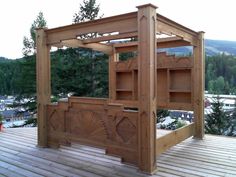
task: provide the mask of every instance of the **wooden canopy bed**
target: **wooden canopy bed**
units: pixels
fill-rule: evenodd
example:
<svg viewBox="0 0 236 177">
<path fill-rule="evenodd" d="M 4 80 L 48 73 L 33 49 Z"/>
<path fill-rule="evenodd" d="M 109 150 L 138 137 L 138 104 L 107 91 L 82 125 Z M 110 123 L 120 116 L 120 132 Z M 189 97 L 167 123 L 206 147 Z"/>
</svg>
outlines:
<svg viewBox="0 0 236 177">
<path fill-rule="evenodd" d="M 68 144 L 73 141 L 92 146 L 105 148 L 107 154 L 121 157 L 122 162 L 135 165 L 142 171 L 151 174 L 156 170 L 156 157 L 170 147 L 191 136 L 202 139 L 204 135 L 204 47 L 203 32 L 196 32 L 181 25 L 157 13 L 155 5 L 148 4 L 137 7 L 139 11 L 61 27 L 52 29 L 37 29 L 37 97 L 38 119 L 38 145 L 42 147 L 57 147 L 61 144 Z M 69 97 L 68 100 L 60 101 L 56 104 L 50 103 L 51 91 L 50 68 L 50 50 L 52 46 L 59 47 L 83 47 L 106 53 L 109 57 L 109 99 L 93 98 Z M 165 136 L 157 138 L 156 133 L 156 109 L 167 109 L 190 110 L 194 111 L 194 122 Z M 165 52 L 158 53 L 157 49 L 177 47 L 192 46 L 193 54 L 187 57 L 168 56 Z M 135 51 L 138 56 L 124 61 L 119 61 L 119 53 Z M 80 40 L 78 36 L 94 32 L 105 35 L 95 38 Z M 105 41 L 136 38 L 138 40 L 120 43 L 109 43 Z M 163 33 L 166 37 L 160 37 Z"/>
</svg>

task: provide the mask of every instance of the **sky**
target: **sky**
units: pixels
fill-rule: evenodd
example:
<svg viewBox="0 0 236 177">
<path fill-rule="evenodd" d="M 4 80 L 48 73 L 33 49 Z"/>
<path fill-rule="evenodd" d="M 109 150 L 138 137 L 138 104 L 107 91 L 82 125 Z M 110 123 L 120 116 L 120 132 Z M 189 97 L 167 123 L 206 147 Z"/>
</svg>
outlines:
<svg viewBox="0 0 236 177">
<path fill-rule="evenodd" d="M 236 23 L 234 18 L 236 11 L 236 0 L 97 0 L 97 3 L 100 4 L 100 12 L 106 17 L 135 11 L 137 10 L 136 6 L 144 4 L 151 3 L 158 7 L 157 12 L 179 23 L 196 31 L 205 31 L 205 38 L 209 39 L 224 40 L 229 40 L 236 41 Z M 13 59 L 22 57 L 23 39 L 24 36 L 29 37 L 29 30 L 33 22 L 36 18 L 39 12 L 42 11 L 47 22 L 48 28 L 52 28 L 72 24 L 73 14 L 79 11 L 79 5 L 83 0 L 9 0 L 5 1 L 1 1 L 0 8 L 0 56 Z"/>
</svg>

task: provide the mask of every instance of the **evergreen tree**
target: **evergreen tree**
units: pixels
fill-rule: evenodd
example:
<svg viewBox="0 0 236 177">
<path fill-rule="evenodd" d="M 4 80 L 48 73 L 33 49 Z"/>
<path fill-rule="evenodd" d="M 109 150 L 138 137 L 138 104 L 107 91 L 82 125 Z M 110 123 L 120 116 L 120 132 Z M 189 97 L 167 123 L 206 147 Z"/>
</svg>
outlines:
<svg viewBox="0 0 236 177">
<path fill-rule="evenodd" d="M 30 31 L 30 38 L 27 38 L 25 35 L 23 41 L 23 46 L 24 46 L 22 50 L 24 56 L 26 56 L 30 55 L 35 54 L 36 44 L 36 35 L 35 30 L 38 28 L 43 28 L 47 27 L 47 23 L 44 17 L 42 12 L 39 12 L 39 13 L 36 19 L 31 26 Z"/>
<path fill-rule="evenodd" d="M 20 61 L 18 60 L 8 60 L 4 59 L 6 60 L 0 60 L 0 95 L 13 95 L 19 92 L 18 82 L 21 74 Z"/>
<path fill-rule="evenodd" d="M 82 5 L 81 3 L 80 6 L 78 13 L 75 13 L 73 19 L 73 23 L 79 23 L 88 21 L 98 19 L 96 18 L 100 18 L 104 15 L 101 15 L 99 16 L 100 7 L 101 6 L 96 4 L 96 0 L 84 0 Z M 98 36 L 98 34 L 96 33 L 90 33 L 82 35 L 78 36 L 82 39 L 91 38 Z"/>
<path fill-rule="evenodd" d="M 205 84 L 206 88 L 205 88 L 209 93 L 218 94 L 236 94 L 236 81 L 234 76 L 236 75 L 236 58 L 235 56 L 220 54 L 221 55 L 211 56 L 206 56 L 206 63 L 205 67 L 206 71 Z"/>
<path fill-rule="evenodd" d="M 157 112 L 157 123 L 161 122 L 162 119 L 170 115 L 170 112 L 167 110 L 162 109 L 158 109 Z"/>
<path fill-rule="evenodd" d="M 36 35 L 35 30 L 38 28 L 42 28 L 46 27 L 47 24 L 42 12 L 39 12 L 39 13 L 36 19 L 32 24 L 30 30 L 30 38 L 24 37 L 23 43 L 24 45 L 22 52 L 23 52 L 24 57 L 21 61 L 19 65 L 20 65 L 21 71 L 19 74 L 18 72 L 19 78 L 17 82 L 17 88 L 19 88 L 18 92 L 14 95 L 16 95 L 16 101 L 13 106 L 14 107 L 24 107 L 26 111 L 29 111 L 33 113 L 36 113 L 36 58 L 35 54 L 36 44 Z M 22 102 L 22 100 L 29 100 L 26 102 Z"/>
<path fill-rule="evenodd" d="M 35 55 L 34 55 L 23 58 L 20 63 L 21 70 L 22 69 L 20 77 L 18 80 L 18 84 L 17 85 L 19 89 L 18 93 L 16 95 L 16 101 L 14 105 L 16 107 L 21 106 L 25 108 L 27 112 L 28 111 L 29 111 L 33 113 L 36 113 L 36 62 Z M 25 102 L 22 105 L 22 100 L 24 100 L 25 99 L 29 101 Z"/>
<path fill-rule="evenodd" d="M 100 95 L 100 96 L 104 94 L 103 92 L 104 91 L 97 87 L 99 87 L 100 83 L 98 79 L 102 79 L 100 78 L 98 78 L 98 68 L 102 67 L 104 66 L 97 66 L 101 64 L 103 65 L 108 63 L 107 62 L 98 64 L 99 60 L 97 60 L 97 57 L 96 52 L 90 49 L 87 50 L 87 51 L 88 53 L 88 57 L 90 57 L 85 59 L 89 61 L 88 65 L 90 66 L 90 73 L 91 91 L 89 95 L 94 97 Z M 73 19 L 73 23 L 79 23 L 97 19 L 102 17 L 102 15 L 99 16 L 100 7 L 96 4 L 96 0 L 84 0 L 82 4 L 80 4 L 80 7 L 78 13 L 75 13 Z M 97 33 L 86 33 L 88 34 L 83 34 L 79 36 L 80 39 L 84 39 L 93 38 L 99 36 L 99 34 Z"/>
<path fill-rule="evenodd" d="M 73 19 L 73 23 L 77 23 L 93 20 L 97 18 L 100 10 L 100 5 L 98 5 L 96 4 L 96 0 L 84 0 L 82 5 L 81 3 L 80 6 L 78 13 L 75 13 Z M 101 15 L 100 18 L 102 17 Z"/>
<path fill-rule="evenodd" d="M 217 97 L 212 106 L 212 113 L 208 114 L 205 119 L 205 129 L 206 133 L 220 135 L 227 135 L 228 130 L 229 128 L 229 124 L 228 122 L 229 118 L 229 114 L 223 111 L 222 106 L 222 102 L 221 104 L 220 99 L 221 98 Z"/>
<path fill-rule="evenodd" d="M 236 98 L 235 101 L 234 108 L 230 116 L 228 121 L 229 127 L 227 134 L 229 136 L 236 136 Z"/>
</svg>

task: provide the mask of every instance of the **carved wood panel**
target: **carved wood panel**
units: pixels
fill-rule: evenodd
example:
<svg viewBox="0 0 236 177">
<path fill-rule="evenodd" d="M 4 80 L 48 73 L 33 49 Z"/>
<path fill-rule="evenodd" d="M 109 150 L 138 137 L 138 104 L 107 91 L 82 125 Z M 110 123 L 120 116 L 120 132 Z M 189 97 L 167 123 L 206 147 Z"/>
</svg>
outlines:
<svg viewBox="0 0 236 177">
<path fill-rule="evenodd" d="M 106 99 L 86 98 L 79 98 L 73 97 L 68 99 L 68 103 L 63 102 L 63 106 L 61 106 L 60 101 L 58 105 L 48 105 L 47 112 L 47 116 L 49 132 L 48 139 L 50 140 L 49 143 L 56 143 L 60 144 L 61 142 L 76 141 L 85 144 L 99 147 L 106 148 L 108 154 L 116 155 L 121 157 L 125 157 L 127 153 L 132 154 L 127 158 L 123 158 L 123 161 L 136 164 L 137 160 L 137 118 L 138 114 L 136 111 L 132 111 L 124 110 L 123 105 L 119 104 L 109 104 Z"/>
<path fill-rule="evenodd" d="M 81 137 L 82 138 L 90 139 L 99 141 L 103 141 L 107 139 L 108 137 L 108 133 L 106 129 L 105 123 L 102 118 L 104 115 L 104 114 L 91 110 L 86 110 L 72 111 L 70 110 L 66 115 L 66 117 L 70 119 L 70 133 Z"/>
<path fill-rule="evenodd" d="M 49 126 L 48 131 L 51 132 L 49 131 L 54 131 L 63 132 L 64 130 L 64 126 L 65 122 L 64 117 L 65 119 L 64 112 L 64 111 L 59 109 L 58 107 L 51 105 L 49 105 L 47 109 L 47 116 L 48 128 Z"/>
</svg>

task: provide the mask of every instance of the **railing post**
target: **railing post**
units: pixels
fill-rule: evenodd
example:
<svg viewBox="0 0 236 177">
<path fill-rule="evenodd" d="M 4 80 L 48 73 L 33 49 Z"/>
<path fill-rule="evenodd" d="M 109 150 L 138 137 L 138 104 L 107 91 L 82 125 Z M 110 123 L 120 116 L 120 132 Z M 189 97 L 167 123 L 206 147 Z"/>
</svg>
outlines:
<svg viewBox="0 0 236 177">
<path fill-rule="evenodd" d="M 47 142 L 47 129 L 46 110 L 46 105 L 50 103 L 51 89 L 51 84 L 50 77 L 51 79 L 50 70 L 50 48 L 46 43 L 46 34 L 44 30 L 45 29 L 38 29 L 36 32 L 36 44 L 37 48 L 36 59 L 37 79 L 37 110 L 38 130 L 38 146 L 43 147 L 47 147 L 48 143 Z"/>
<path fill-rule="evenodd" d="M 138 87 L 139 105 L 138 128 L 138 149 L 139 161 L 138 165 L 141 171 L 149 173 L 153 173 L 156 169 L 156 47 L 156 9 L 157 7 L 151 4 L 146 5 L 138 6 L 138 54 Z"/>
<path fill-rule="evenodd" d="M 193 84 L 194 92 L 194 115 L 195 129 L 195 133 L 194 137 L 199 139 L 203 139 L 204 135 L 204 100 L 205 80 L 205 61 L 204 42 L 204 32 L 199 32 L 197 42 L 197 46 L 194 46 L 193 50 L 194 60 L 194 86 Z"/>
</svg>

